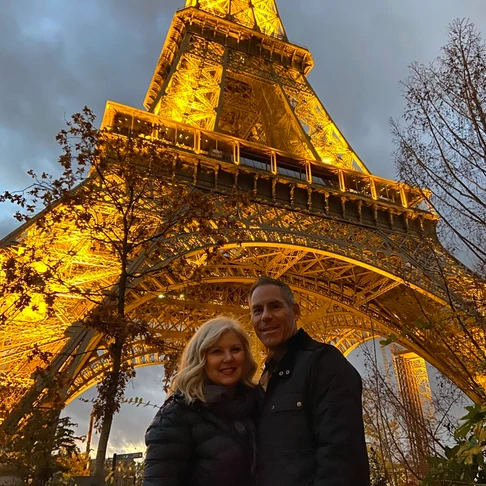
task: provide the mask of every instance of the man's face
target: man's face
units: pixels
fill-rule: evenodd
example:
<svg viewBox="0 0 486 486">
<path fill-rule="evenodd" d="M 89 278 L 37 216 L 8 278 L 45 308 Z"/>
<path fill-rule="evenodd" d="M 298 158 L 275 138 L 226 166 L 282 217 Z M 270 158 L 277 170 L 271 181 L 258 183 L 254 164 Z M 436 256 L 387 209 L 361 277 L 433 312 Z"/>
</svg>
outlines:
<svg viewBox="0 0 486 486">
<path fill-rule="evenodd" d="M 294 334 L 297 330 L 296 320 L 299 315 L 299 308 L 298 304 L 289 305 L 285 299 L 281 288 L 276 285 L 269 284 L 257 287 L 252 294 L 250 307 L 252 323 L 257 335 L 264 345 L 271 350 L 277 349 Z"/>
</svg>

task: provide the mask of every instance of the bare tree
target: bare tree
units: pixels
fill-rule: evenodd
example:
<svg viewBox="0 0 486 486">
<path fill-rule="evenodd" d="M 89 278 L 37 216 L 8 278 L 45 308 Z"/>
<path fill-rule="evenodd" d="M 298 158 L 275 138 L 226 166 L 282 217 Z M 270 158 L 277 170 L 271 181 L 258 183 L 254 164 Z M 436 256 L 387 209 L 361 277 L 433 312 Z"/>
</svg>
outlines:
<svg viewBox="0 0 486 486">
<path fill-rule="evenodd" d="M 472 23 L 466 20 L 456 20 L 449 26 L 449 39 L 438 58 L 429 65 L 415 63 L 410 66 L 408 79 L 401 83 L 406 106 L 401 123 L 392 120 L 392 131 L 397 144 L 396 163 L 401 180 L 415 186 L 426 188 L 422 191 L 427 200 L 441 218 L 440 226 L 442 235 L 451 249 L 462 256 L 466 255 L 482 275 L 486 274 L 486 50 L 483 39 Z"/>
<path fill-rule="evenodd" d="M 442 457 L 453 437 L 454 431 L 458 425 L 457 409 L 470 402 L 461 390 L 446 378 L 438 373 L 434 374 L 434 392 L 430 402 L 422 404 L 425 421 L 416 420 L 415 411 L 410 409 L 406 400 L 400 391 L 391 365 L 388 360 L 384 361 L 377 356 L 378 342 L 362 347 L 366 374 L 363 380 L 364 386 L 363 399 L 365 428 L 368 442 L 376 468 L 379 463 L 378 477 L 387 484 L 394 486 L 402 486 L 413 483 L 417 484 L 426 474 L 422 464 L 417 464 L 411 452 L 411 439 L 409 427 L 411 422 L 422 439 L 414 446 L 421 448 L 418 452 L 425 459 L 429 456 Z"/>
<path fill-rule="evenodd" d="M 392 130 L 397 146 L 395 157 L 399 176 L 402 181 L 422 188 L 426 200 L 439 216 L 439 236 L 450 251 L 473 268 L 475 272 L 456 278 L 443 274 L 443 283 L 449 297 L 447 313 L 434 313 L 422 303 L 417 302 L 424 316 L 423 325 L 436 335 L 454 357 L 457 367 L 471 370 L 468 377 L 476 389 L 475 395 L 481 402 L 469 411 L 465 424 L 452 435 L 454 424 L 445 424 L 451 433 L 451 441 L 457 444 L 436 452 L 429 481 L 445 480 L 444 485 L 461 478 L 465 484 L 477 484 L 478 476 L 473 481 L 478 464 L 484 465 L 483 451 L 485 443 L 477 433 L 484 426 L 485 368 L 486 308 L 485 303 L 486 251 L 486 45 L 481 35 L 470 20 L 454 20 L 450 25 L 448 41 L 435 61 L 427 65 L 415 63 L 410 66 L 408 78 L 401 84 L 406 106 L 401 121 L 391 121 Z M 436 258 L 441 268 L 446 269 L 445 259 L 431 251 L 431 258 Z M 477 464 L 475 473 L 470 473 L 471 464 Z"/>
</svg>

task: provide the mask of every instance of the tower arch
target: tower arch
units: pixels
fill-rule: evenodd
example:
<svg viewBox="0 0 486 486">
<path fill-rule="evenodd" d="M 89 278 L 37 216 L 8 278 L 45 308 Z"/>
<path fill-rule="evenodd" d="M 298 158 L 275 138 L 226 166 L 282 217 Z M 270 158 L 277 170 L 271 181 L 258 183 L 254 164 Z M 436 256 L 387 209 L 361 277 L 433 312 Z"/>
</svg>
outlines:
<svg viewBox="0 0 486 486">
<path fill-rule="evenodd" d="M 126 297 L 126 312 L 153 321 L 153 330 L 169 342 L 182 344 L 203 319 L 216 313 L 231 312 L 245 319 L 247 291 L 253 280 L 263 272 L 288 282 L 303 308 L 301 323 L 311 334 L 333 343 L 346 352 L 372 336 L 389 337 L 428 360 L 476 401 L 486 393 L 478 384 L 485 352 L 464 341 L 458 318 L 475 303 L 464 289 L 478 278 L 444 249 L 436 236 L 437 217 L 425 206 L 424 191 L 372 175 L 340 131 L 306 79 L 313 63 L 310 51 L 287 40 L 274 0 L 217 2 L 218 11 L 214 2 L 187 0 L 186 7 L 176 13 L 147 93 L 144 111 L 108 101 L 101 127 L 113 137 L 138 137 L 159 142 L 166 157 L 168 183 L 175 181 L 223 201 L 236 192 L 248 195 L 249 204 L 232 209 L 238 232 L 221 228 L 218 235 L 199 234 L 193 227 L 158 242 L 157 255 L 141 250 L 132 265 L 151 270 L 149 276 L 133 279 Z M 70 379 L 68 393 L 71 397 L 97 380 L 107 368 L 105 338 L 85 325 L 86 316 L 101 304 L 68 292 L 60 297 L 52 315 L 46 315 L 34 301 L 30 314 L 15 312 L 15 295 L 0 296 L 0 311 L 6 322 L 0 329 L 0 378 L 14 378 L 23 385 L 9 396 L 9 409 L 15 411 L 12 424 L 41 397 L 47 382 L 60 371 L 67 371 Z M 117 287 L 116 257 L 101 249 L 76 228 L 69 228 L 69 237 L 61 231 L 52 248 L 71 285 L 86 289 L 93 285 L 109 290 Z M 34 246 L 43 238 L 34 218 L 0 242 L 0 262 L 12 257 L 21 259 L 25 246 Z M 156 351 L 135 340 L 126 359 L 138 366 L 154 358 Z M 467 323 L 467 334 L 483 337 L 478 309 Z M 174 261 L 180 263 L 180 274 L 168 276 L 163 270 Z M 100 220 L 109 216 L 101 201 L 95 209 Z M 28 355 L 37 345 L 49 362 Z M 200 281 L 190 282 L 194 268 L 201 269 Z M 63 230 L 62 221 L 56 221 L 49 231 Z M 44 373 L 35 381 L 31 375 L 39 367 Z M 205 260 L 206 251 L 212 250 L 213 258 Z M 484 292 L 484 283 L 479 282 L 478 292 Z"/>
</svg>

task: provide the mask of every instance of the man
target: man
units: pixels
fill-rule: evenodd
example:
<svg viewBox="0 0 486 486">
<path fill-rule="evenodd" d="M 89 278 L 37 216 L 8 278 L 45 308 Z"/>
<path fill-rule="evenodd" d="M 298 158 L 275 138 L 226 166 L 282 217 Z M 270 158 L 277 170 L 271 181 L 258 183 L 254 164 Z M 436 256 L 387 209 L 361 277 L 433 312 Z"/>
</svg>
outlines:
<svg viewBox="0 0 486 486">
<path fill-rule="evenodd" d="M 282 282 L 268 277 L 260 277 L 254 284 L 250 292 L 249 300 L 252 323 L 259 338 L 269 351 L 269 356 L 261 382 L 266 391 L 258 429 L 257 454 L 257 486 L 370 486 L 369 469 L 363 427 L 361 397 L 362 386 L 360 375 L 335 347 L 314 341 L 301 329 L 297 331 L 297 321 L 300 311 L 289 286 Z"/>
</svg>

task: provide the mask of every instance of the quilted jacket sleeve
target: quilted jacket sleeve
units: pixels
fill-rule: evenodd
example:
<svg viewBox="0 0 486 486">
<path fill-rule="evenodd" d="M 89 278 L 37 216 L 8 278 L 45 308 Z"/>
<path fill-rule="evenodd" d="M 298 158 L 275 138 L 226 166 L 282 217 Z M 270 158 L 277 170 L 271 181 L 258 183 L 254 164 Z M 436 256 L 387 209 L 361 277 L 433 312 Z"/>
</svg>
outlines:
<svg viewBox="0 0 486 486">
<path fill-rule="evenodd" d="M 191 432 L 190 427 L 183 414 L 177 409 L 181 406 L 174 402 L 171 402 L 159 410 L 146 433 L 145 440 L 147 447 L 146 454 L 143 486 L 185 486 L 189 484 L 190 460 L 192 451 Z"/>
<path fill-rule="evenodd" d="M 369 486 L 370 482 L 368 460 L 363 426 L 361 397 L 362 387 L 361 377 L 355 369 L 336 348 L 329 346 L 318 352 L 319 356 L 313 367 L 310 390 L 312 407 L 312 418 L 317 448 L 316 454 L 317 468 L 314 486 Z"/>
</svg>

